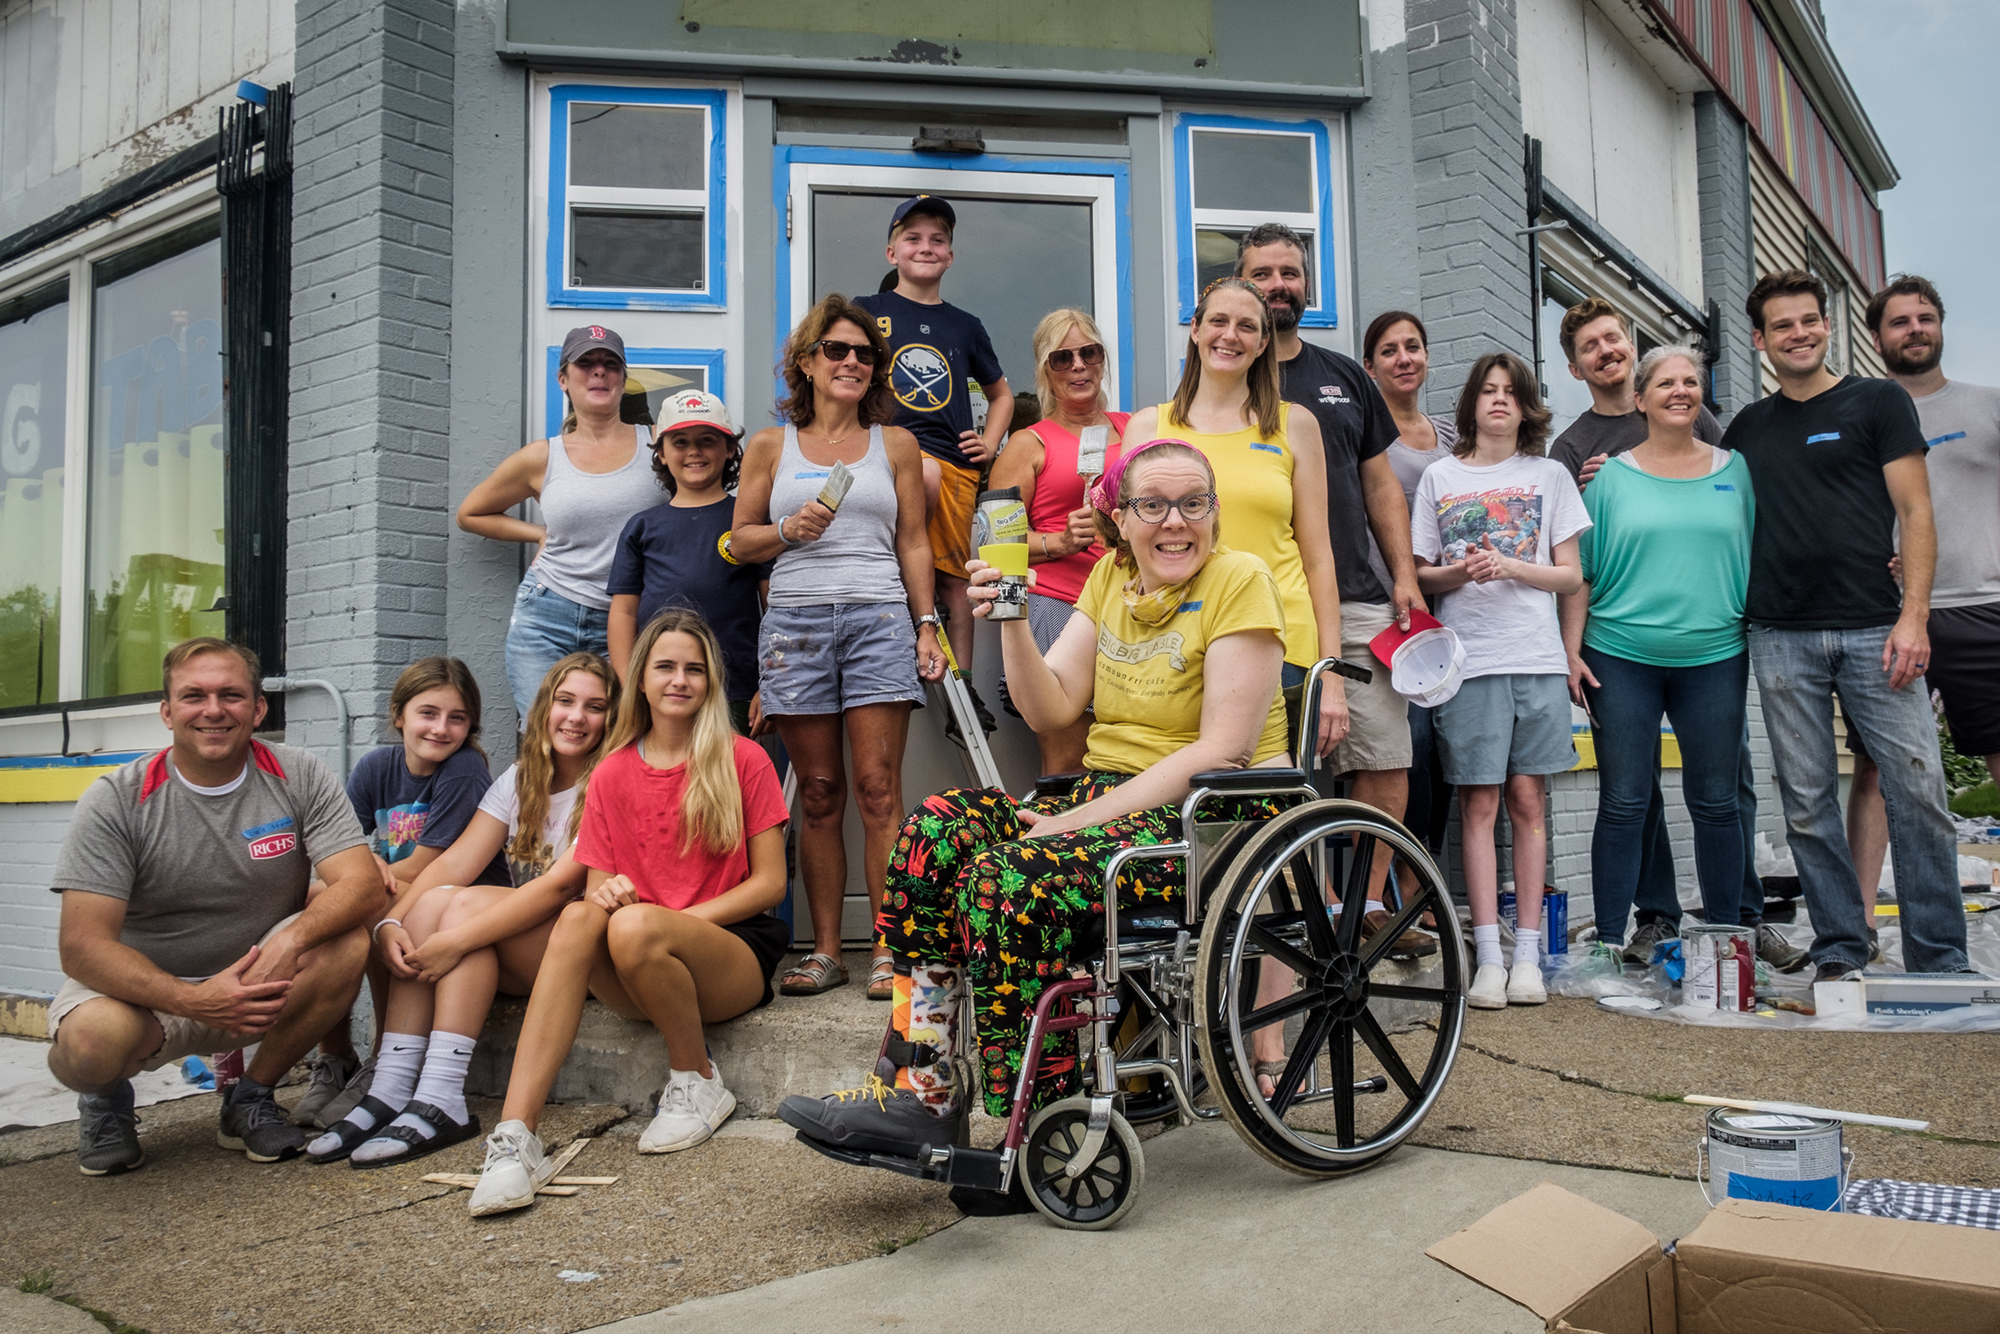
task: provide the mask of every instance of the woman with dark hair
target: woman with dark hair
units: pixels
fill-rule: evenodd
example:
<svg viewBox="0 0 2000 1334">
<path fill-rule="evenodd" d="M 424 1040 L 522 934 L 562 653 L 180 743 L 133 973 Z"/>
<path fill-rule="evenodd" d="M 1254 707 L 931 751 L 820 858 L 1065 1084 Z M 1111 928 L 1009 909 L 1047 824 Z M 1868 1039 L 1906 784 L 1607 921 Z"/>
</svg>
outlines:
<svg viewBox="0 0 2000 1334">
<path fill-rule="evenodd" d="M 1197 446 L 1214 464 L 1220 500 L 1231 512 L 1236 549 L 1258 556 L 1269 567 L 1283 598 L 1286 620 L 1283 683 L 1288 711 L 1296 710 L 1307 670 L 1319 659 L 1322 645 L 1337 653 L 1340 642 L 1340 602 L 1329 534 L 1325 452 L 1318 423 L 1310 411 L 1282 400 L 1272 314 L 1261 289 L 1246 280 L 1227 277 L 1209 285 L 1194 312 L 1179 385 L 1172 402 L 1135 412 L 1124 433 L 1130 439 L 1173 438 Z M 1324 678 L 1316 754 L 1327 756 L 1347 733 L 1350 717 L 1340 680 Z"/>
<path fill-rule="evenodd" d="M 711 626 L 720 642 L 727 671 L 728 702 L 733 725 L 747 736 L 759 730 L 757 639 L 768 565 L 739 559 L 733 541 L 734 495 L 742 465 L 742 432 L 733 428 L 729 412 L 720 397 L 700 391 L 685 391 L 668 400 L 661 409 L 652 456 L 653 470 L 668 500 L 630 518 L 617 544 L 607 586 L 611 601 L 608 623 L 609 661 L 622 675 L 639 630 L 667 605 L 681 606 L 697 612 Z"/>
<path fill-rule="evenodd" d="M 1435 709 L 1445 779 L 1460 790 L 1462 855 L 1478 965 L 1467 1003 L 1480 1009 L 1546 1001 L 1539 965 L 1541 908 L 1546 874 L 1545 775 L 1567 771 L 1577 763 L 1570 731 L 1567 659 L 1557 613 L 1556 597 L 1580 590 L 1579 535 L 1591 525 L 1568 469 L 1544 456 L 1550 420 L 1531 370 L 1515 355 L 1496 351 L 1477 360 L 1458 400 L 1454 455 L 1427 468 L 1416 489 L 1411 531 L 1421 587 L 1439 598 L 1438 618 L 1458 635 L 1466 654 L 1460 691 Z M 1511 823 L 1518 926 L 1512 972 L 1503 965 L 1499 934 L 1497 862 L 1494 828 L 1503 787 Z"/>
<path fill-rule="evenodd" d="M 647 467 L 644 428 L 622 422 L 620 412 L 627 385 L 624 342 L 618 333 L 598 324 L 571 329 L 564 339 L 556 378 L 567 405 L 560 433 L 546 440 L 534 440 L 507 458 L 465 497 L 456 514 L 460 529 L 497 541 L 536 544 L 536 554 L 518 588 L 505 644 L 506 673 L 522 727 L 541 682 L 556 661 L 578 650 L 606 655 L 609 595 L 604 591 L 617 539 L 631 515 L 657 504 L 658 493 Z M 537 525 L 508 512 L 530 498 L 539 502 L 542 522 Z"/>
<path fill-rule="evenodd" d="M 904 812 L 900 775 L 911 704 L 922 698 L 922 684 L 943 677 L 919 448 L 911 432 L 889 425 L 895 410 L 887 345 L 871 316 L 836 293 L 810 309 L 787 341 L 783 370 L 789 392 L 779 407 L 785 425 L 760 431 L 748 443 L 734 515 L 731 555 L 741 562 L 772 562 L 759 665 L 763 714 L 774 719 L 798 777 L 805 823 L 799 833 L 800 866 L 813 919 L 814 948 L 780 983 L 784 994 L 817 994 L 848 980 L 840 958 L 841 912 L 848 867 L 842 833 L 848 783 L 843 732 L 865 835 L 864 869 L 872 913 L 879 911 L 890 853 Z M 889 999 L 893 978 L 887 953 L 877 953 L 869 978 L 870 998 Z M 851 481 L 843 498 L 827 492 L 837 465 Z"/>
</svg>

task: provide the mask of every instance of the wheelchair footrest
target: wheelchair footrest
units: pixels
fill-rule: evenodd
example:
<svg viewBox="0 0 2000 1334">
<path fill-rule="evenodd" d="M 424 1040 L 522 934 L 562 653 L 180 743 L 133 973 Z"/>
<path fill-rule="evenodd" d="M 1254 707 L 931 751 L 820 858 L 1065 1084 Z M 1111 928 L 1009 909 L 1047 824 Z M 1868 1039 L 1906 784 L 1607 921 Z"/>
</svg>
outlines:
<svg viewBox="0 0 2000 1334">
<path fill-rule="evenodd" d="M 883 1169 L 919 1179 L 994 1191 L 1002 1190 L 1003 1158 L 1001 1151 L 954 1146 L 925 1146 L 926 1156 L 902 1156 L 831 1146 L 800 1133 L 796 1136 L 801 1143 L 829 1158 L 856 1166 Z"/>
</svg>

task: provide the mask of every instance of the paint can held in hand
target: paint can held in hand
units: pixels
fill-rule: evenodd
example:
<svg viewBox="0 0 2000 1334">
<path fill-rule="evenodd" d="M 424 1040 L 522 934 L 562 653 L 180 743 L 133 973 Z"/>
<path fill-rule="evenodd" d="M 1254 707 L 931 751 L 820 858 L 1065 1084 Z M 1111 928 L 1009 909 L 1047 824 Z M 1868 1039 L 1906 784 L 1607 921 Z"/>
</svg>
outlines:
<svg viewBox="0 0 2000 1334">
<path fill-rule="evenodd" d="M 1753 1200 L 1828 1211 L 1838 1208 L 1846 1183 L 1851 1153 L 1844 1148 L 1840 1121 L 1804 1116 L 1760 1113 L 1721 1107 L 1711 1109 L 1706 1118 L 1706 1133 L 1698 1146 L 1697 1181 L 1711 1206 L 1726 1198 Z"/>
</svg>

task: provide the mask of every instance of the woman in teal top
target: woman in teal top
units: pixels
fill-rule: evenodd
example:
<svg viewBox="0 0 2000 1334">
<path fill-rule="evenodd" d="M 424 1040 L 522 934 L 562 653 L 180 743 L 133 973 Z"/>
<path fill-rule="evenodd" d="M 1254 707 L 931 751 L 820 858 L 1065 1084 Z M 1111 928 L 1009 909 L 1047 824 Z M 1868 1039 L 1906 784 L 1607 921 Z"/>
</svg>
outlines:
<svg viewBox="0 0 2000 1334">
<path fill-rule="evenodd" d="M 1683 792 L 1693 827 L 1696 866 L 1708 922 L 1735 926 L 1739 919 L 1745 852 L 1737 805 L 1738 761 L 1746 708 L 1747 664 L 1745 606 L 1755 503 L 1748 469 L 1740 457 L 1695 439 L 1705 377 L 1699 353 L 1680 345 L 1650 351 L 1640 362 L 1635 383 L 1650 433 L 1642 443 L 1604 465 L 1583 495 L 1592 523 L 1579 544 L 1585 589 L 1565 602 L 1563 617 L 1573 696 L 1593 715 L 1599 784 L 1599 808 L 1592 849 L 1593 895 L 1600 940 L 1622 944 L 1640 872 L 1643 824 L 1653 784 L 1661 719 L 1670 719 L 1681 754 Z"/>
</svg>

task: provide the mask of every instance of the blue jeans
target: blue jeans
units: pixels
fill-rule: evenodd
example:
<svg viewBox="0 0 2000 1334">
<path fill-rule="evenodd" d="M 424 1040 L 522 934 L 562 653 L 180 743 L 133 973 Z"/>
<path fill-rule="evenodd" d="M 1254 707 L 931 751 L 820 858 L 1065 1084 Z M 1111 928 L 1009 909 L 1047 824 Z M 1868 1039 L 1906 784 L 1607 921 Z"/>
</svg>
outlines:
<svg viewBox="0 0 2000 1334">
<path fill-rule="evenodd" d="M 608 657 L 608 611 L 576 604 L 545 586 L 531 568 L 518 587 L 504 647 L 507 679 L 516 704 L 518 725 L 523 726 L 545 675 L 558 660 L 580 650 Z"/>
<path fill-rule="evenodd" d="M 1592 848 L 1593 894 L 1600 938 L 1621 942 L 1640 874 L 1650 798 L 1657 782 L 1661 718 L 1670 718 L 1681 750 L 1683 794 L 1694 829 L 1695 863 L 1708 922 L 1734 924 L 1738 921 L 1744 885 L 1744 847 L 1738 803 L 1739 762 L 1744 728 L 1748 665 L 1744 655 L 1699 667 L 1661 667 L 1616 657 L 1585 646 L 1581 657 L 1600 684 L 1585 687 L 1596 724 L 1599 807 Z"/>
<path fill-rule="evenodd" d="M 1751 625 L 1749 640 L 1792 850 L 1816 933 L 1811 958 L 1861 968 L 1868 958 L 1867 926 L 1839 802 L 1831 697 L 1837 691 L 1867 750 L 1877 761 L 1888 822 L 1906 967 L 1911 972 L 1951 972 L 1967 968 L 1966 927 L 1957 876 L 1955 830 L 1949 818 L 1934 717 L 1921 682 L 1893 691 L 1881 662 L 1890 627 L 1844 630 L 1787 630 Z"/>
<path fill-rule="evenodd" d="M 1634 905 L 1639 926 L 1658 919 L 1678 930 L 1682 912 L 1679 901 L 1677 876 L 1664 813 L 1664 799 L 1658 776 L 1659 754 L 1656 746 L 1655 774 L 1641 837 L 1642 856 Z M 1743 842 L 1743 889 L 1735 923 L 1743 925 L 1755 925 L 1762 921 L 1764 897 L 1763 885 L 1755 870 L 1755 844 L 1758 798 L 1747 717 L 1739 741 L 1737 804 Z"/>
</svg>

